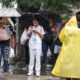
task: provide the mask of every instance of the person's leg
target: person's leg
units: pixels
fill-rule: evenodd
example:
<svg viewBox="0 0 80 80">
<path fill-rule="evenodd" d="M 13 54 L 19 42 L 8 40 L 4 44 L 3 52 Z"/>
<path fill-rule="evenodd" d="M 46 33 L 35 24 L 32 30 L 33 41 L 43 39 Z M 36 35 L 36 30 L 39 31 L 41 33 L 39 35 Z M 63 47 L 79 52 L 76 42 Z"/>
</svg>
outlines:
<svg viewBox="0 0 80 80">
<path fill-rule="evenodd" d="M 71 80 L 80 80 L 75 78 L 73 79 Z"/>
<path fill-rule="evenodd" d="M 28 75 L 32 75 L 33 73 L 34 64 L 35 56 L 35 50 L 31 49 L 29 49 L 30 58 L 29 65 L 29 71 Z"/>
<path fill-rule="evenodd" d="M 2 47 L 0 45 L 0 67 L 1 69 L 1 65 L 2 55 Z"/>
<path fill-rule="evenodd" d="M 71 78 L 66 78 L 66 80 L 71 80 Z"/>
<path fill-rule="evenodd" d="M 49 46 L 50 48 L 52 61 L 51 62 L 54 66 L 55 62 L 56 58 L 55 59 L 54 48 L 54 43 L 53 43 Z"/>
<path fill-rule="evenodd" d="M 10 49 L 9 46 L 4 46 L 3 49 L 3 54 L 4 66 L 4 72 L 8 72 L 8 62 L 9 50 Z"/>
<path fill-rule="evenodd" d="M 66 78 L 66 80 L 78 80 L 80 79 L 71 78 L 73 79 L 69 78 Z"/>
<path fill-rule="evenodd" d="M 42 51 L 40 47 L 39 49 L 36 49 L 36 55 L 35 53 L 36 57 L 36 65 L 35 66 L 36 76 L 40 76 L 41 63 L 41 55 Z"/>
<path fill-rule="evenodd" d="M 59 53 L 58 53 L 56 54 L 55 55 L 55 59 L 57 60 Z"/>
<path fill-rule="evenodd" d="M 45 64 L 47 55 L 48 47 L 48 46 L 43 39 L 42 44 L 42 51 L 43 55 L 42 60 L 42 64 Z"/>
<path fill-rule="evenodd" d="M 2 47 L 0 45 L 0 73 L 1 75 L 3 71 L 2 70 L 3 63 L 2 62 L 2 58 L 3 56 L 2 51 Z"/>
<path fill-rule="evenodd" d="M 29 65 L 29 50 L 28 46 L 25 46 L 25 50 L 26 60 L 26 64 Z"/>
</svg>

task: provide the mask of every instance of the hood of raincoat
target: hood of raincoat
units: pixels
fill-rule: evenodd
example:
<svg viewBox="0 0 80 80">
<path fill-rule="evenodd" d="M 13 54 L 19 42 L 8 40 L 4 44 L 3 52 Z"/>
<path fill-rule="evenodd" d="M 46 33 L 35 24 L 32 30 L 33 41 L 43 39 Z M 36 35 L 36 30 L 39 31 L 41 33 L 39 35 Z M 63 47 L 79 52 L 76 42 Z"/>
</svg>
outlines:
<svg viewBox="0 0 80 80">
<path fill-rule="evenodd" d="M 67 23 L 65 26 L 66 27 L 73 27 L 78 28 L 77 19 L 75 14 Z"/>
<path fill-rule="evenodd" d="M 68 34 L 67 31 L 69 29 L 71 30 L 72 29 L 78 29 L 78 27 L 76 15 L 75 15 L 66 23 L 65 27 L 61 30 L 59 37 L 60 40 L 63 44 L 64 36 L 63 35 L 65 31 L 67 32 L 64 34 Z M 67 29 L 67 28 L 68 28 L 68 29 Z"/>
</svg>

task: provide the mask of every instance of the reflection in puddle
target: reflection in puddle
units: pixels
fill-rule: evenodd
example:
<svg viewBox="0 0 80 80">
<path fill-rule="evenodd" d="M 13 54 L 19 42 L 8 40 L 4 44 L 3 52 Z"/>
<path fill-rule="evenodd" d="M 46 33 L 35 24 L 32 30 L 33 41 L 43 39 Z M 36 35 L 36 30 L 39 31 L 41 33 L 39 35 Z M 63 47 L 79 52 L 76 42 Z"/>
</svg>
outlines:
<svg viewBox="0 0 80 80">
<path fill-rule="evenodd" d="M 28 70 L 28 68 L 26 68 L 25 64 L 24 64 L 20 62 L 21 63 L 19 63 L 15 65 L 9 65 L 9 75 L 20 74 L 25 74 L 23 75 L 27 74 Z M 46 64 L 48 65 L 44 66 L 42 66 L 41 71 L 41 75 L 49 75 L 47 76 L 51 75 L 51 69 L 52 71 L 51 65 Z M 0 68 L 0 75 L 3 74 L 3 68 Z"/>
<path fill-rule="evenodd" d="M 29 76 L 28 75 L 27 80 L 40 80 L 40 77 L 35 77 L 37 76 L 33 77 L 35 76 Z"/>
</svg>

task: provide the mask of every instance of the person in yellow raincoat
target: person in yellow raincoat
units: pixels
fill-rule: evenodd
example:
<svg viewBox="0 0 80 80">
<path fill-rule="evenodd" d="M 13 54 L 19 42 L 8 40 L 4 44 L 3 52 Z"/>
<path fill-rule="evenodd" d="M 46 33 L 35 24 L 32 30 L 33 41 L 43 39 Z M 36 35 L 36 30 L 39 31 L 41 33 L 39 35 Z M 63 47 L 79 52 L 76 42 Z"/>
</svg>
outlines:
<svg viewBox="0 0 80 80">
<path fill-rule="evenodd" d="M 59 36 L 60 41 L 62 42 L 62 46 L 61 51 L 56 62 L 54 69 L 52 70 L 52 74 L 58 76 L 67 78 L 67 80 L 72 80 L 69 78 L 77 78 L 75 80 L 79 78 L 80 78 L 80 29 L 78 27 L 78 18 L 75 16 L 77 15 L 74 16 L 70 19 L 62 30 Z"/>
</svg>

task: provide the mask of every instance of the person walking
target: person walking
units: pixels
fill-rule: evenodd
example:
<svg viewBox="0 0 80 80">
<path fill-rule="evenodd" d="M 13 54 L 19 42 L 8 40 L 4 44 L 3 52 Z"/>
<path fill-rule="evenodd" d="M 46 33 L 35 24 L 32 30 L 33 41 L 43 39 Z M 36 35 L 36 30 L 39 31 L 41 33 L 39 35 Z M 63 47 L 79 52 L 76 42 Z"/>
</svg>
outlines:
<svg viewBox="0 0 80 80">
<path fill-rule="evenodd" d="M 58 76 L 67 78 L 65 79 L 67 80 L 78 80 L 80 77 L 80 63 L 79 65 L 80 61 L 80 36 L 79 38 L 80 34 L 80 30 L 78 26 L 78 21 L 80 21 L 80 13 L 75 15 L 67 22 L 67 23 L 63 29 L 62 30 L 59 36 L 60 41 L 62 42 L 62 46 L 61 51 L 56 62 L 55 66 L 52 71 L 52 74 Z"/>
</svg>

